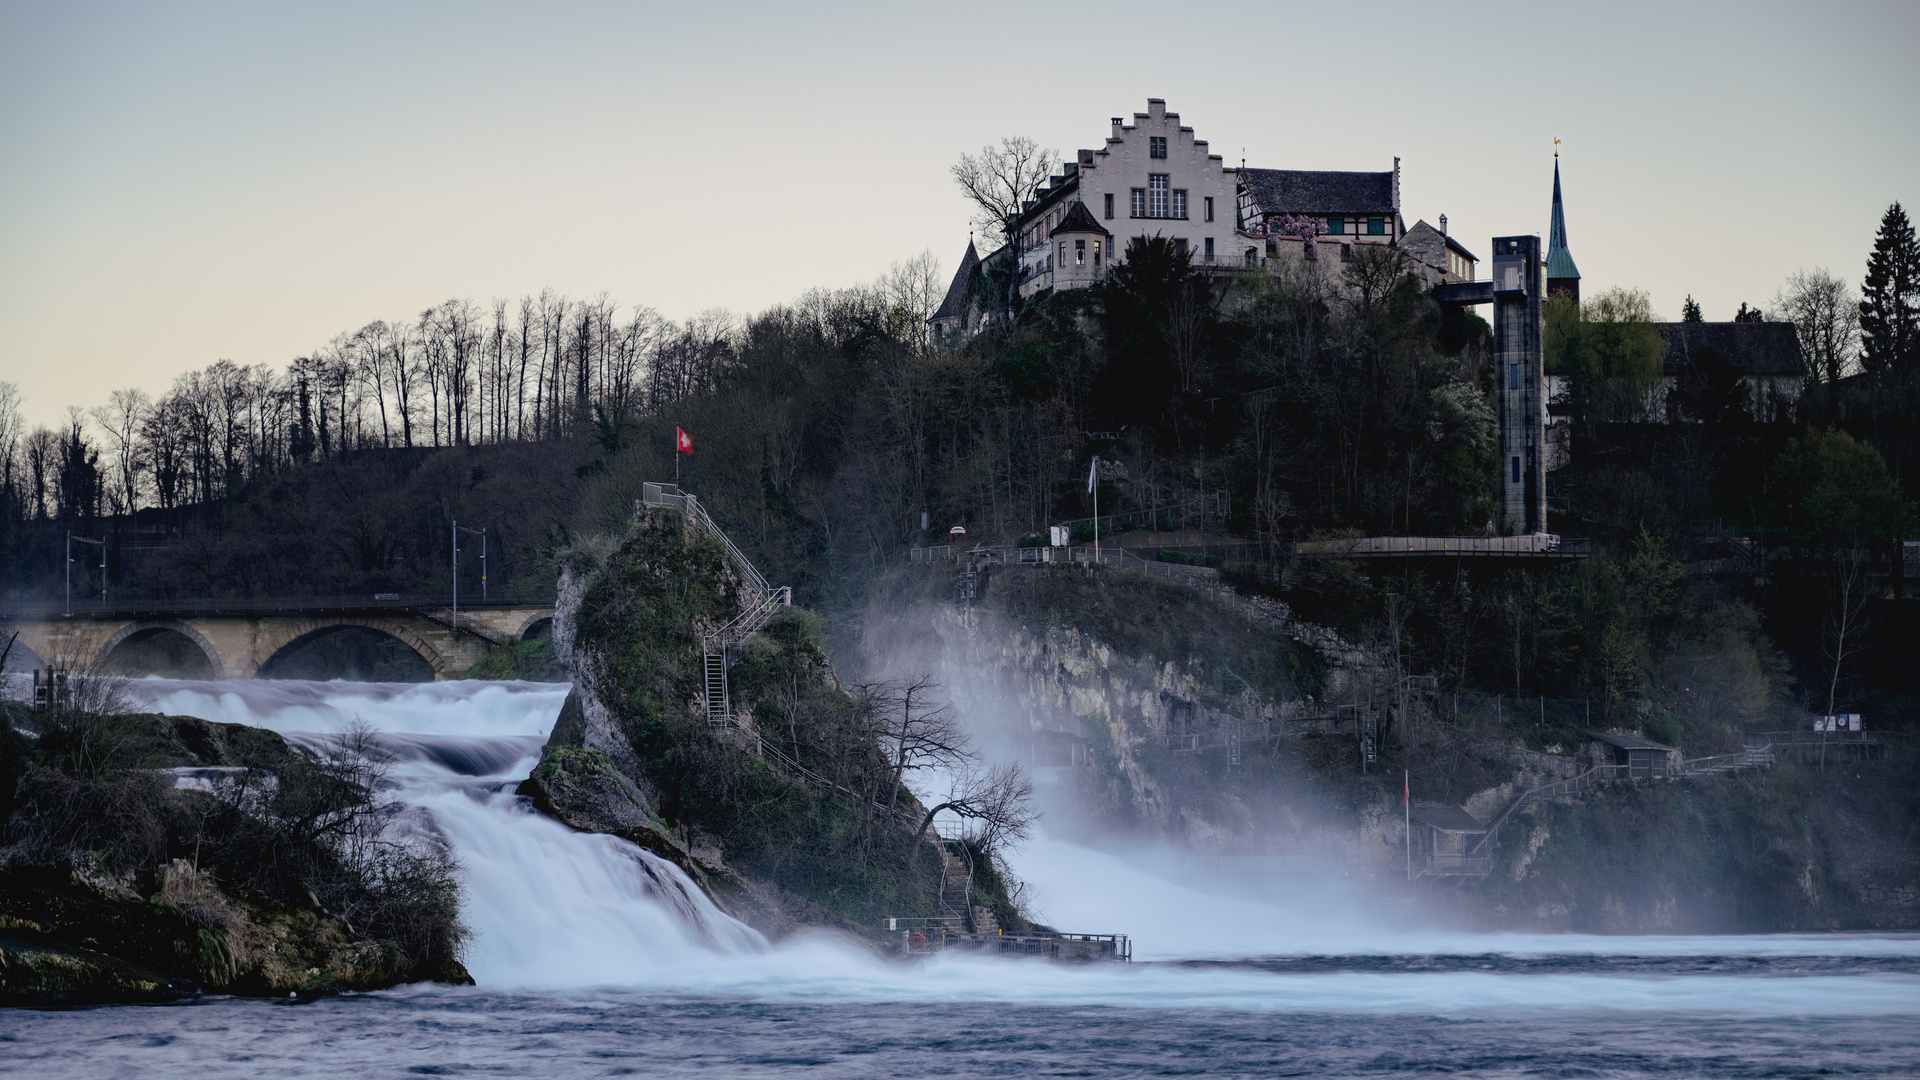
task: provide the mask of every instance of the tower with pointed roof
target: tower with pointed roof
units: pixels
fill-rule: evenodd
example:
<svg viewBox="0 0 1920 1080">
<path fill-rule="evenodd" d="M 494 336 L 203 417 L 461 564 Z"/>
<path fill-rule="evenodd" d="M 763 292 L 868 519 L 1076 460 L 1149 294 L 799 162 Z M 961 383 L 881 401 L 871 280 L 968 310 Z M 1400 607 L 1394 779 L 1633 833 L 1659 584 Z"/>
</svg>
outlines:
<svg viewBox="0 0 1920 1080">
<path fill-rule="evenodd" d="M 1550 231 L 1545 271 L 1547 296 L 1566 295 L 1578 304 L 1580 293 L 1580 274 L 1568 249 L 1564 217 L 1557 150 L 1555 158 Z"/>
</svg>

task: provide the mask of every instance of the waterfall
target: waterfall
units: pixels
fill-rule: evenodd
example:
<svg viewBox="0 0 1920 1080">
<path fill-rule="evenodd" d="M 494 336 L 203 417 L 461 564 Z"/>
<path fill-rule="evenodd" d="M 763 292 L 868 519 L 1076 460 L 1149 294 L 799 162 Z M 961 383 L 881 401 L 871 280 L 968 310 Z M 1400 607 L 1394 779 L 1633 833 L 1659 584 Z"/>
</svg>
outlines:
<svg viewBox="0 0 1920 1080">
<path fill-rule="evenodd" d="M 465 964 L 483 986 L 553 987 L 631 984 L 722 955 L 764 950 L 760 934 L 722 912 L 679 867 L 623 839 L 575 832 L 538 812 L 514 790 L 531 770 L 568 690 L 564 685 L 511 682 L 410 684 L 280 681 L 203 682 L 144 678 L 132 688 L 155 711 L 271 728 L 295 742 L 313 746 L 357 719 L 372 726 L 396 759 L 389 776 L 407 810 L 393 827 L 415 829 L 449 844 L 462 867 L 462 916 L 474 933 Z"/>
</svg>

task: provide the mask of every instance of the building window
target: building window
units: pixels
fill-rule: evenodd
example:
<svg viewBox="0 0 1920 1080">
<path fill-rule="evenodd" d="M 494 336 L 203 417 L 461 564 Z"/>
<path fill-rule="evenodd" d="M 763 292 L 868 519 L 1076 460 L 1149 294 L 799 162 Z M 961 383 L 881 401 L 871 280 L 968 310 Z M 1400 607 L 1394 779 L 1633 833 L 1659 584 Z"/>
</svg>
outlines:
<svg viewBox="0 0 1920 1080">
<path fill-rule="evenodd" d="M 1174 243 L 1177 256 L 1186 257 L 1188 250 L 1188 244 L 1185 238 L 1175 238 Z"/>
<path fill-rule="evenodd" d="M 1172 216 L 1181 219 L 1187 218 L 1188 194 L 1185 189 L 1175 189 L 1172 193 L 1173 198 L 1172 205 Z"/>
<path fill-rule="evenodd" d="M 1058 265 L 1064 268 L 1066 264 L 1066 244 L 1065 240 L 1058 242 Z"/>
<path fill-rule="evenodd" d="M 1345 219 L 1336 217 L 1328 217 L 1328 233 L 1331 235 L 1343 235 L 1345 232 Z"/>
<path fill-rule="evenodd" d="M 1516 363 L 1509 365 L 1509 390 L 1520 390 L 1520 366 Z"/>
<path fill-rule="evenodd" d="M 1249 268 L 1257 267 L 1258 263 L 1257 249 L 1253 247 L 1247 247 L 1244 253 L 1245 264 Z"/>
<path fill-rule="evenodd" d="M 1213 238 L 1209 237 L 1204 239 L 1204 261 L 1211 264 L 1215 258 L 1215 243 Z"/>
<path fill-rule="evenodd" d="M 1341 262 L 1350 262 L 1352 258 L 1352 245 L 1342 243 L 1340 246 Z"/>
<path fill-rule="evenodd" d="M 1214 222 L 1214 201 L 1213 197 L 1205 197 L 1203 201 L 1204 207 L 1204 218 L 1206 222 Z"/>
<path fill-rule="evenodd" d="M 1145 217 L 1147 212 L 1146 207 L 1146 190 L 1141 188 L 1133 188 L 1131 192 L 1131 216 L 1136 218 Z"/>
<path fill-rule="evenodd" d="M 1100 240 L 1095 239 L 1093 249 L 1093 266 L 1098 269 L 1102 264 L 1102 253 Z"/>
<path fill-rule="evenodd" d="M 1109 219 L 1114 219 L 1114 197 L 1112 193 L 1108 193 L 1104 195 L 1104 218 Z"/>
<path fill-rule="evenodd" d="M 1168 217 L 1169 176 L 1165 174 L 1150 174 L 1148 191 L 1149 195 L 1148 213 L 1150 217 L 1163 218 Z"/>
<path fill-rule="evenodd" d="M 1083 239 L 1074 240 L 1075 248 L 1075 253 L 1074 266 L 1083 268 L 1086 264 L 1086 241 Z"/>
<path fill-rule="evenodd" d="M 1511 483 L 1519 484 L 1521 478 L 1520 471 L 1520 457 L 1514 455 L 1511 459 Z"/>
<path fill-rule="evenodd" d="M 1113 239 L 1109 236 L 1105 242 L 1107 259 L 1110 263 L 1113 256 Z"/>
<path fill-rule="evenodd" d="M 1369 235 L 1386 235 L 1386 223 L 1384 218 L 1370 218 L 1367 225 Z"/>
<path fill-rule="evenodd" d="M 1150 157 L 1154 159 L 1164 159 L 1168 158 L 1167 147 L 1167 141 L 1165 137 L 1150 137 Z"/>
</svg>

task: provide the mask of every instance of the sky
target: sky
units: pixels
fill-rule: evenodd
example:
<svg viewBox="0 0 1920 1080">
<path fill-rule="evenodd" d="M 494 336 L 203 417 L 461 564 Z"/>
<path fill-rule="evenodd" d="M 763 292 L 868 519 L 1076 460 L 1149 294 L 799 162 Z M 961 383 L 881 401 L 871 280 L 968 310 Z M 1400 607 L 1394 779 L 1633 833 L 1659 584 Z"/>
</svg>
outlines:
<svg viewBox="0 0 1920 1080">
<path fill-rule="evenodd" d="M 1547 233 L 1554 141 L 1560 144 L 1569 239 L 1588 293 L 1617 285 L 1646 289 L 1658 314 L 1674 319 L 1690 293 L 1711 320 L 1727 320 L 1742 301 L 1766 306 L 1790 272 L 1820 265 L 1858 285 L 1879 219 L 1892 201 L 1919 202 L 1920 4 L 1391 4 L 1189 3 L 1053 5 L 465 3 L 130 4 L 0 1 L 0 379 L 18 383 L 29 423 L 59 424 L 68 405 L 95 406 L 119 386 L 162 393 L 177 375 L 220 359 L 279 366 L 375 319 L 408 319 L 450 297 L 484 302 L 542 291 L 649 306 L 676 320 L 716 307 L 749 314 L 818 287 L 853 286 L 927 249 L 950 275 L 968 238 L 969 209 L 948 174 L 958 155 L 1014 134 L 1063 151 L 1102 146 L 1109 116 L 1132 114 L 1159 96 L 1222 155 L 1257 167 L 1386 171 L 1401 157 L 1406 221 L 1449 215 L 1451 233 L 1485 259 L 1491 235 Z"/>
</svg>

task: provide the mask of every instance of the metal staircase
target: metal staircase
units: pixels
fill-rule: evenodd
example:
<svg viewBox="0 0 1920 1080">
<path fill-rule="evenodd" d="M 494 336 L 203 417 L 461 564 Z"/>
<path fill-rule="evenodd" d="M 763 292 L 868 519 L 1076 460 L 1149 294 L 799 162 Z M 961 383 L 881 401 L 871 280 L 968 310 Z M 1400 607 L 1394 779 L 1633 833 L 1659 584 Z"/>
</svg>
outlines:
<svg viewBox="0 0 1920 1080">
<path fill-rule="evenodd" d="M 768 623 L 783 608 L 791 605 L 791 588 L 783 586 L 749 602 L 748 608 L 720 629 L 702 637 L 706 710 L 708 723 L 715 726 L 733 723 L 727 670 L 732 666 L 737 648 Z"/>
<path fill-rule="evenodd" d="M 678 508 L 690 522 L 715 539 L 739 576 L 745 593 L 744 610 L 726 625 L 702 637 L 705 712 L 710 727 L 728 726 L 736 723 L 731 709 L 728 670 L 737 658 L 737 648 L 766 625 L 782 609 L 791 605 L 790 587 L 773 588 L 716 524 L 692 494 L 681 492 L 675 484 L 647 482 L 643 487 L 643 498 L 636 507 L 636 514 L 642 506 Z"/>
</svg>

